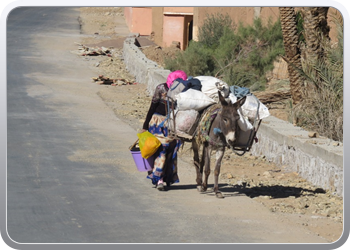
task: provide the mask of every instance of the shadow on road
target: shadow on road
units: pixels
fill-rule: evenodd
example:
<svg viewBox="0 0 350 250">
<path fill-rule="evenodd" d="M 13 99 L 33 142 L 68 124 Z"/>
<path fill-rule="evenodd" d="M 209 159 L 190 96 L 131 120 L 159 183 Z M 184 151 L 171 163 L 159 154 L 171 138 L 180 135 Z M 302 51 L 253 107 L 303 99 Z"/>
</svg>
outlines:
<svg viewBox="0 0 350 250">
<path fill-rule="evenodd" d="M 169 187 L 166 187 L 164 191 L 170 191 L 183 190 L 187 190 L 196 189 L 196 185 L 184 185 L 178 184 L 174 184 Z"/>
<path fill-rule="evenodd" d="M 286 198 L 292 196 L 299 197 L 306 193 L 312 195 L 318 193 L 325 193 L 325 190 L 319 188 L 314 190 L 297 187 L 287 186 L 276 185 L 268 186 L 262 186 L 248 187 L 244 185 L 231 185 L 219 184 L 220 191 L 224 193 L 225 197 L 234 196 L 241 194 L 243 194 L 251 198 L 254 198 L 260 196 L 268 196 L 272 198 Z"/>
<path fill-rule="evenodd" d="M 254 198 L 260 196 L 268 196 L 274 199 L 291 197 L 289 196 L 299 197 L 306 194 L 313 195 L 319 193 L 325 193 L 325 190 L 318 188 L 314 190 L 296 187 L 276 185 L 268 186 L 261 186 L 249 187 L 245 185 L 235 185 L 219 184 L 219 190 L 223 193 L 225 197 L 233 197 L 238 196 L 245 195 L 251 198 Z M 176 184 L 169 187 L 167 187 L 166 191 L 172 191 L 181 190 L 192 189 L 196 190 L 196 185 L 178 185 Z M 213 185 L 209 185 L 208 191 L 201 193 L 202 194 L 211 195 L 215 196 L 215 195 L 212 189 Z"/>
</svg>

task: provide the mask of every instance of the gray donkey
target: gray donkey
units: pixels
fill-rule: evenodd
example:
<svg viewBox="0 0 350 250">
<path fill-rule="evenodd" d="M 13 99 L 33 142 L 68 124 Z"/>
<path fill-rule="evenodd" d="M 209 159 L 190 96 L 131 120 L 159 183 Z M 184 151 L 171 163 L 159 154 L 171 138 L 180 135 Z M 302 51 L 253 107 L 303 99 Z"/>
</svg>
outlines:
<svg viewBox="0 0 350 250">
<path fill-rule="evenodd" d="M 220 102 L 209 107 L 203 112 L 196 131 L 196 135 L 192 140 L 192 148 L 194 152 L 194 164 L 196 168 L 197 178 L 196 177 L 197 186 L 197 190 L 201 192 L 206 192 L 208 185 L 208 179 L 210 172 L 210 157 L 212 150 L 216 149 L 216 160 L 214 174 L 214 191 L 217 198 L 224 198 L 218 187 L 218 179 L 220 172 L 221 162 L 225 152 L 225 148 L 233 146 L 237 137 L 238 130 L 238 126 L 237 122 L 239 118 L 238 110 L 244 103 L 247 97 L 244 97 L 233 104 L 225 99 L 221 94 L 219 90 L 218 92 Z M 205 165 L 205 177 L 203 183 L 203 168 Z M 200 160 L 199 150 L 202 145 L 202 154 Z"/>
</svg>

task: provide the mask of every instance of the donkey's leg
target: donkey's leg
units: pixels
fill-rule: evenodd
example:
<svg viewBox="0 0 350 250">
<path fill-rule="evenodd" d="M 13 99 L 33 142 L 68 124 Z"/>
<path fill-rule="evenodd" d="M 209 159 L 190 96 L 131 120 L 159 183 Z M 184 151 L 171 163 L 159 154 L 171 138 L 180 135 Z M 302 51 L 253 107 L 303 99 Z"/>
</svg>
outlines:
<svg viewBox="0 0 350 250">
<path fill-rule="evenodd" d="M 220 172 L 221 164 L 221 163 L 225 150 L 224 146 L 223 148 L 221 148 L 217 149 L 216 154 L 216 161 L 214 173 L 214 191 L 216 195 L 217 198 L 224 198 L 224 197 L 220 191 L 219 192 L 218 181 Z"/>
<path fill-rule="evenodd" d="M 203 168 L 203 167 L 201 168 L 200 165 L 201 164 L 199 160 L 199 148 L 198 144 L 194 139 L 192 142 L 192 147 L 194 154 L 193 158 L 196 171 L 196 176 L 197 190 L 200 191 L 201 191 L 202 187 L 202 171 L 199 169 L 204 169 Z"/>
<path fill-rule="evenodd" d="M 212 147 L 207 144 L 206 144 L 204 149 L 203 150 L 203 160 L 205 168 L 204 172 L 205 174 L 203 185 L 203 190 L 206 191 L 208 187 L 208 180 L 210 173 L 210 162 L 211 148 Z"/>
</svg>

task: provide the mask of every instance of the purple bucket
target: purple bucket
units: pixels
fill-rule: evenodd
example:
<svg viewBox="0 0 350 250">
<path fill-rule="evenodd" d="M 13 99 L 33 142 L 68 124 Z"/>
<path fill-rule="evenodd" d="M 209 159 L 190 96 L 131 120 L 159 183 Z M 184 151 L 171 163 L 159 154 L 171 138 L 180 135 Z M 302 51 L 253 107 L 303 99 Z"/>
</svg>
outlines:
<svg viewBox="0 0 350 250">
<path fill-rule="evenodd" d="M 131 148 L 130 151 L 132 155 L 138 171 L 143 172 L 149 171 L 153 169 L 154 163 L 154 157 L 152 156 L 147 159 L 144 159 L 141 154 L 140 149 L 140 148 L 134 146 L 134 147 Z"/>
</svg>

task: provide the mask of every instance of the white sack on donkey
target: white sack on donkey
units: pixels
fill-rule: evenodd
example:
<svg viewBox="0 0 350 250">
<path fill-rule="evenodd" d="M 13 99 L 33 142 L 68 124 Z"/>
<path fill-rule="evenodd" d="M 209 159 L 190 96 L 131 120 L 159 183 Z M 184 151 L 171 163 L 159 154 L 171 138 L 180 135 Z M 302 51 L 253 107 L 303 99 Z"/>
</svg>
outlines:
<svg viewBox="0 0 350 250">
<path fill-rule="evenodd" d="M 254 96 L 255 95 L 250 94 L 248 94 L 246 100 L 244 104 L 239 111 L 243 114 L 241 115 L 248 117 L 248 118 L 254 120 L 256 117 L 258 111 L 258 117 L 256 118 L 260 120 L 270 116 L 270 114 L 268 108 L 262 103 Z M 237 101 L 237 97 L 232 93 L 231 94 L 230 92 L 229 97 L 232 103 L 234 103 Z"/>
<path fill-rule="evenodd" d="M 201 91 L 209 97 L 215 100 L 218 100 L 218 90 L 219 90 L 222 96 L 226 98 L 229 96 L 229 87 L 227 83 L 215 77 L 211 76 L 197 76 L 193 78 L 200 80 L 202 87 Z"/>
<path fill-rule="evenodd" d="M 213 99 L 209 97 L 202 92 L 197 90 L 191 89 L 186 90 L 188 91 L 182 92 L 180 93 L 175 96 L 177 101 L 177 106 L 179 110 L 194 110 L 198 111 L 202 110 L 212 104 L 216 103 Z"/>
<path fill-rule="evenodd" d="M 199 115 L 198 111 L 191 109 L 193 110 L 177 110 L 177 109 L 174 111 L 175 115 L 175 123 L 174 125 L 174 120 L 173 113 L 171 112 L 169 121 L 168 126 L 169 130 L 174 132 L 176 133 L 180 132 L 188 134 L 190 134 L 197 119 Z"/>
</svg>

